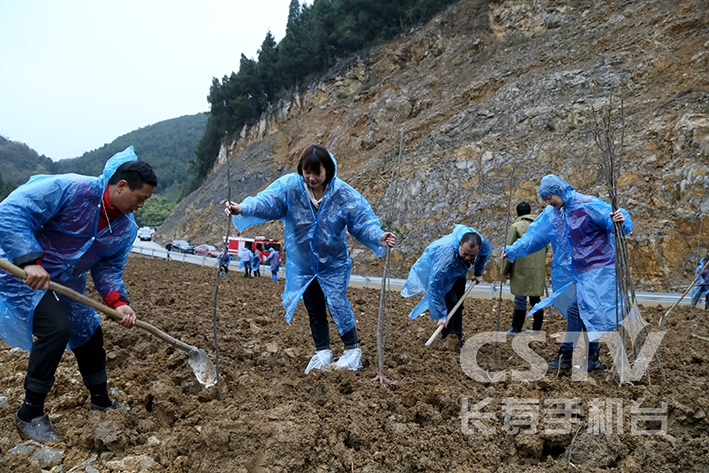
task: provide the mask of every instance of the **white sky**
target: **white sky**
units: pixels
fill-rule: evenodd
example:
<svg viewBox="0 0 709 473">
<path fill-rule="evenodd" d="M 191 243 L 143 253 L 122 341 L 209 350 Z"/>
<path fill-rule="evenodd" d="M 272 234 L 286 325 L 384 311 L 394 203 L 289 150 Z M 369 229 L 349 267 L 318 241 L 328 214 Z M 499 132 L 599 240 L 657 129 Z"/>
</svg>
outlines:
<svg viewBox="0 0 709 473">
<path fill-rule="evenodd" d="M 257 60 L 257 52 L 269 29 L 278 43 L 284 36 L 290 0 L 0 0 L 0 135 L 13 141 L 21 142 L 55 160 L 79 156 L 85 152 L 98 148 L 124 134 L 160 121 L 210 110 L 207 98 L 212 80 L 238 71 L 240 54 Z"/>
</svg>

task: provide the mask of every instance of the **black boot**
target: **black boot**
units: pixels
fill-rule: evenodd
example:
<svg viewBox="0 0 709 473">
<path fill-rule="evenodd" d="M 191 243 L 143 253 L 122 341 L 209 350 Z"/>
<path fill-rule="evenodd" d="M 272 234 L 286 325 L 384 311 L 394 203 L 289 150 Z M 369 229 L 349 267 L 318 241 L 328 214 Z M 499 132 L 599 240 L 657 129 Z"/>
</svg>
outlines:
<svg viewBox="0 0 709 473">
<path fill-rule="evenodd" d="M 556 358 L 548 364 L 548 369 L 553 371 L 560 370 L 567 370 L 571 369 L 572 365 L 572 355 L 573 351 L 566 348 L 562 347 L 559 351 Z"/>
<path fill-rule="evenodd" d="M 544 314 L 543 310 L 539 310 L 533 314 L 533 323 L 532 330 L 536 331 L 540 331 L 542 327 L 543 322 Z"/>
<path fill-rule="evenodd" d="M 512 336 L 516 335 L 521 332 L 524 324 L 526 312 L 525 310 L 518 309 L 514 309 L 511 328 L 505 333 Z"/>
<path fill-rule="evenodd" d="M 589 350 L 587 362 L 581 369 L 588 372 L 593 371 L 603 371 L 604 369 L 599 359 L 599 350 Z"/>
</svg>

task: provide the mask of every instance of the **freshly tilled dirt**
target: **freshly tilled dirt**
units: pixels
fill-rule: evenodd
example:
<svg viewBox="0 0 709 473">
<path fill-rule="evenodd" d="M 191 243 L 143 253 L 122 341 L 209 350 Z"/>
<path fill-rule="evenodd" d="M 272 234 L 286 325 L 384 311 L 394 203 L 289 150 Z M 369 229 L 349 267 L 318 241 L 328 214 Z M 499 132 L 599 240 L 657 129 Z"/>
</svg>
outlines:
<svg viewBox="0 0 709 473">
<path fill-rule="evenodd" d="M 620 385 L 612 370 L 591 374 L 586 382 L 573 381 L 570 375 L 550 373 L 532 382 L 513 381 L 513 370 L 526 371 L 530 366 L 512 350 L 511 337 L 482 347 L 476 361 L 485 370 L 506 372 L 505 381 L 487 384 L 470 378 L 462 369 L 457 345 L 454 340 L 436 341 L 431 348 L 423 346 L 436 327 L 427 314 L 411 322 L 406 317 L 418 298 L 404 299 L 394 292 L 386 302 L 393 315 L 386 345 L 384 376 L 398 383 L 388 389 L 370 381 L 377 373 L 376 326 L 380 291 L 354 288 L 347 293 L 357 318 L 364 368 L 361 372 L 326 370 L 305 375 L 303 371 L 314 351 L 306 313 L 301 303 L 291 324 L 285 324 L 280 299 L 284 281 L 246 278 L 234 271 L 218 285 L 217 326 L 221 388 L 203 389 L 193 374 L 186 354 L 139 329 L 128 330 L 109 320 L 105 321 L 110 393 L 117 401 L 131 406 L 131 412 L 96 412 L 89 410 L 89 398 L 71 353 L 65 355 L 46 405 L 51 421 L 66 443 L 51 446 L 63 450 L 59 460 L 46 461 L 43 471 L 286 472 L 294 471 L 373 472 L 425 471 L 528 472 L 596 471 L 659 472 L 709 471 L 709 397 L 707 390 L 709 343 L 688 333 L 689 308 L 683 305 L 673 310 L 663 330 L 655 324 L 668 307 L 640 306 L 649 330 L 667 331 L 656 349 L 663 369 L 653 360 L 648 375 L 633 384 Z M 138 317 L 189 344 L 204 349 L 215 362 L 214 315 L 215 270 L 176 262 L 131 256 L 124 276 Z M 23 444 L 11 420 L 22 399 L 27 353 L 0 344 L 0 452 L 0 472 L 41 471 L 39 461 L 20 451 Z M 468 340 L 497 328 L 498 300 L 466 300 L 463 325 Z M 564 319 L 546 314 L 546 340 L 530 346 L 547 361 L 559 350 L 555 335 L 566 327 Z M 691 332 L 707 337 L 706 311 L 694 309 Z M 511 300 L 501 302 L 500 331 L 508 328 L 512 310 Z M 333 324 L 331 330 L 336 359 L 343 349 Z M 605 346 L 600 353 L 605 367 L 612 366 L 609 351 Z"/>
</svg>

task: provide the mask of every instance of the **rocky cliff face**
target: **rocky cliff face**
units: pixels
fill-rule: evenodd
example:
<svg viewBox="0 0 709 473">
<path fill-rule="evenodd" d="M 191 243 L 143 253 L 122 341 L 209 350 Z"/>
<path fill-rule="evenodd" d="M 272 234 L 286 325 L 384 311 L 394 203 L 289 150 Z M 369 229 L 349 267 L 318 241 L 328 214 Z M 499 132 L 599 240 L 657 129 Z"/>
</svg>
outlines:
<svg viewBox="0 0 709 473">
<path fill-rule="evenodd" d="M 196 242 L 218 242 L 228 226 L 221 208 L 229 193 L 234 201 L 254 194 L 283 173 L 292 172 L 302 150 L 314 141 L 326 145 L 338 158 L 339 176 L 365 195 L 387 227 L 399 232 L 400 242 L 391 262 L 394 275 L 402 278 L 427 244 L 450 231 L 455 222 L 477 227 L 499 250 L 517 201 L 529 200 L 537 213 L 543 208 L 537 193 L 540 177 L 551 172 L 561 175 L 579 191 L 607 198 L 606 180 L 599 168 L 601 157 L 593 136 L 597 127 L 592 110 L 613 120 L 610 129 L 619 151 L 618 203 L 630 211 L 636 226 L 628 241 L 634 283 L 642 290 L 673 290 L 690 282 L 699 257 L 709 246 L 709 197 L 706 191 L 709 180 L 709 3 L 701 0 L 667 1 L 500 1 L 462 0 L 419 29 L 342 64 L 288 100 L 281 101 L 236 140 L 227 144 L 208 182 L 182 202 L 157 234 L 164 239 L 187 237 Z M 354 273 L 380 275 L 382 262 L 352 241 Z M 247 230 L 249 234 L 277 237 L 283 226 L 273 223 Z M 489 280 L 499 279 L 499 261 L 490 261 L 486 275 Z"/>
</svg>

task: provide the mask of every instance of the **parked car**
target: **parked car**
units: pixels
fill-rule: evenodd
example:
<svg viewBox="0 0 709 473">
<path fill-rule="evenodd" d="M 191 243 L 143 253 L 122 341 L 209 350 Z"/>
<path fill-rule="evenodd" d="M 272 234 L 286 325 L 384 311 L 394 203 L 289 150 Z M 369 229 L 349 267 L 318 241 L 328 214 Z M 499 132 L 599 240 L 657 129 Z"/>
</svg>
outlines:
<svg viewBox="0 0 709 473">
<path fill-rule="evenodd" d="M 186 240 L 174 240 L 165 247 L 169 251 L 179 252 L 189 254 L 194 254 L 194 247 Z"/>
<path fill-rule="evenodd" d="M 202 244 L 194 247 L 194 253 L 195 255 L 212 257 L 215 258 L 219 255 L 220 251 L 216 246 L 206 244 Z"/>
<path fill-rule="evenodd" d="M 152 238 L 152 232 L 150 228 L 146 226 L 139 228 L 138 232 L 138 236 L 141 241 L 150 241 Z"/>
</svg>

